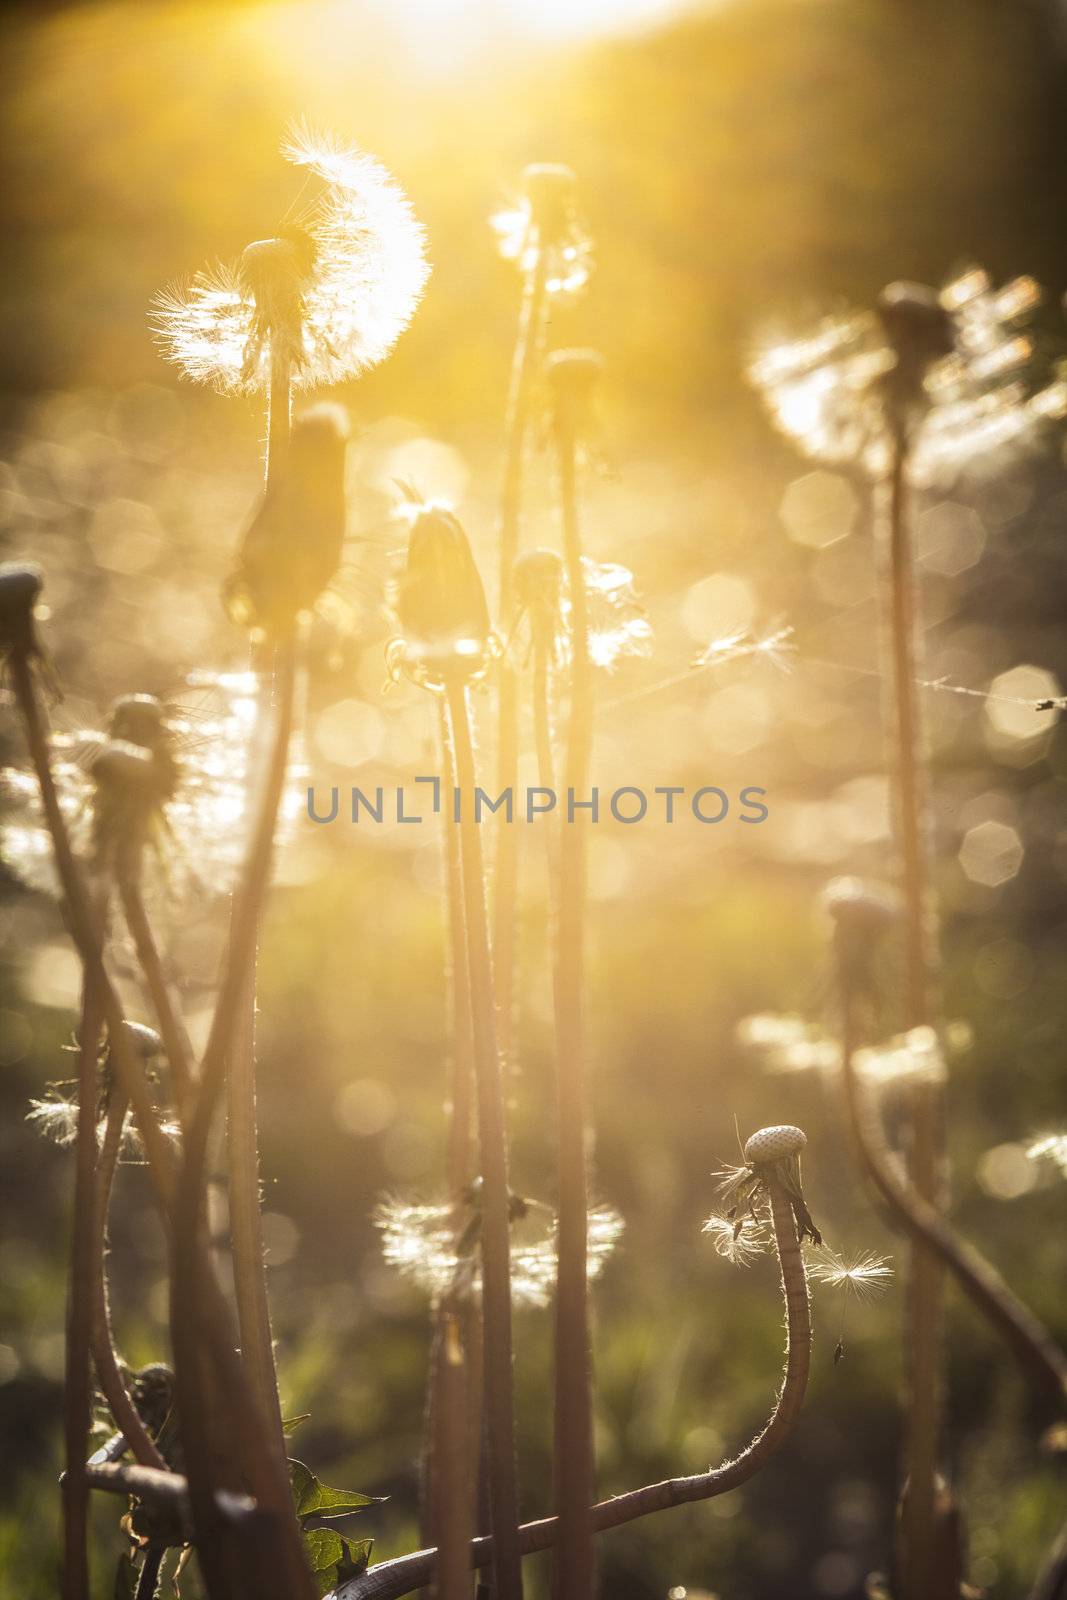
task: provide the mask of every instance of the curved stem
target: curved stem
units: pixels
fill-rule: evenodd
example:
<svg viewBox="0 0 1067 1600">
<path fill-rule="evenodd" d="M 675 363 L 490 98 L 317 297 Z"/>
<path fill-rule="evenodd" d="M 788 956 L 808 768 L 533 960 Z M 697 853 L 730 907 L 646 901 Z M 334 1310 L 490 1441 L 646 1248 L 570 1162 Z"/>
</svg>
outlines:
<svg viewBox="0 0 1067 1600">
<path fill-rule="evenodd" d="M 141 888 L 139 859 L 133 860 L 121 851 L 117 875 L 120 899 L 138 960 L 155 1012 L 172 1077 L 176 1105 L 183 1127 L 188 1117 L 193 1089 L 192 1051 L 184 1025 L 173 1003 L 162 960 L 145 904 Z"/>
<path fill-rule="evenodd" d="M 894 425 L 889 483 L 886 561 L 894 739 L 895 812 L 904 905 L 906 1027 L 930 1024 L 935 1016 L 933 909 L 927 878 L 928 812 L 925 760 L 919 703 L 916 691 L 918 639 L 916 586 L 908 511 L 910 451 L 907 421 L 899 417 Z M 935 1543 L 936 1483 L 942 1439 L 943 1292 L 938 1262 L 922 1242 L 913 1243 L 908 1306 L 909 1359 L 906 1440 L 907 1493 L 901 1505 L 899 1569 L 903 1576 L 904 1600 L 926 1600 Z M 938 1085 L 918 1084 L 911 1097 L 909 1165 L 916 1190 L 931 1207 L 943 1203 L 943 1105 Z"/>
<path fill-rule="evenodd" d="M 1067 1525 L 1060 1532 L 1030 1593 L 1028 1600 L 1067 1600 Z"/>
<path fill-rule="evenodd" d="M 786 1367 L 782 1384 L 765 1425 L 733 1460 L 706 1473 L 666 1480 L 615 1496 L 590 1508 L 590 1521 L 594 1532 L 600 1533 L 671 1507 L 718 1497 L 740 1486 L 763 1468 L 793 1430 L 803 1402 L 810 1368 L 811 1330 L 806 1276 L 788 1196 L 777 1182 L 770 1182 L 768 1188 L 786 1312 Z M 428 1549 L 379 1564 L 337 1590 L 326 1600 L 395 1600 L 432 1582 L 437 1552 Z M 552 1517 L 523 1525 L 520 1529 L 520 1550 L 526 1555 L 554 1547 L 560 1534 L 560 1518 Z M 479 1538 L 471 1545 L 471 1565 L 479 1569 L 491 1562 L 493 1541 Z"/>
<path fill-rule="evenodd" d="M 93 1286 L 92 1351 L 97 1377 L 115 1422 L 138 1464 L 162 1471 L 167 1471 L 167 1465 L 146 1427 L 126 1387 L 112 1332 L 106 1266 L 108 1212 L 128 1103 L 127 1097 L 117 1086 L 112 1088 L 104 1134 L 97 1163 L 93 1210 L 94 1241 L 93 1246 L 94 1282 Z"/>
<path fill-rule="evenodd" d="M 482 1181 L 482 1266 L 485 1331 L 485 1387 L 489 1448 L 490 1500 L 494 1540 L 492 1559 L 496 1600 L 522 1600 L 522 1578 L 518 1534 L 518 1505 L 512 1375 L 508 1153 L 501 1064 L 496 1031 L 496 1015 L 485 896 L 485 878 L 479 825 L 473 813 L 476 774 L 466 684 L 456 679 L 448 685 L 447 698 L 460 808 L 460 836 L 471 1016 L 479 1118 L 479 1164 Z"/>
<path fill-rule="evenodd" d="M 564 767 L 568 814 L 561 822 L 558 849 L 556 942 L 553 977 L 556 1044 L 558 1170 L 558 1255 L 555 1315 L 554 1495 L 561 1526 L 553 1581 L 556 1600 L 587 1600 L 593 1585 L 593 1547 L 589 1511 L 595 1485 L 587 1266 L 588 1205 L 586 1164 L 585 1041 L 584 997 L 587 864 L 587 828 L 569 808 L 572 800 L 583 801 L 588 783 L 592 739 L 593 685 L 588 643 L 587 597 L 577 497 L 575 438 L 567 404 L 558 405 L 554 421 L 564 556 L 570 603 L 570 699 Z"/>
<path fill-rule="evenodd" d="M 98 987 L 88 972 L 84 973 L 78 1041 L 78 1111 L 67 1314 L 64 1401 L 65 1469 L 62 1492 L 64 1537 L 62 1579 L 62 1600 L 87 1600 L 89 1592 L 88 1533 L 88 1486 L 84 1471 L 91 1420 L 92 1401 L 90 1357 L 94 1270 L 93 1190 L 97 1156 L 97 1127 L 98 1067 L 102 1013 Z"/>
<path fill-rule="evenodd" d="M 994 1268 L 972 1245 L 958 1237 L 940 1212 L 927 1201 L 905 1176 L 886 1146 L 877 1115 L 863 1091 L 855 1061 L 857 1034 L 854 1001 L 847 986 L 843 998 L 843 1080 L 848 1118 L 865 1169 L 887 1207 L 891 1224 L 936 1257 L 951 1271 L 969 1298 L 1011 1349 L 1025 1378 L 1061 1409 L 1067 1404 L 1067 1356 L 1029 1309 L 1018 1300 Z"/>
<path fill-rule="evenodd" d="M 524 468 L 532 395 L 544 337 L 547 304 L 545 255 L 540 249 L 526 278 L 513 359 L 507 408 L 506 449 L 499 522 L 499 620 L 501 627 L 509 626 L 514 607 L 514 564 L 518 553 Z M 506 1063 L 513 1057 L 514 979 L 518 878 L 519 829 L 504 818 L 497 824 L 494 883 L 493 945 L 500 1048 Z M 499 663 L 497 779 L 499 793 L 517 785 L 519 745 L 519 685 L 517 672 L 505 656 Z"/>
</svg>

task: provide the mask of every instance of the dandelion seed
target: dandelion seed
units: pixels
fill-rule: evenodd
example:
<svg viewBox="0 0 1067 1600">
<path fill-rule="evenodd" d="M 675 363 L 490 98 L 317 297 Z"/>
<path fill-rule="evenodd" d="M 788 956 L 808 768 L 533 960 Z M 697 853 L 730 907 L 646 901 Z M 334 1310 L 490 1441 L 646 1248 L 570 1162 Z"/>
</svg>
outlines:
<svg viewBox="0 0 1067 1600">
<path fill-rule="evenodd" d="M 710 641 L 690 664 L 695 669 L 722 666 L 729 662 L 745 658 L 758 657 L 766 660 L 779 671 L 786 672 L 791 671 L 791 658 L 795 652 L 792 626 L 775 624 L 766 635 L 756 636 L 748 630 L 740 630 Z"/>
<path fill-rule="evenodd" d="M 1067 1133 L 1045 1135 L 1034 1141 L 1026 1150 L 1027 1157 L 1033 1160 L 1047 1160 L 1053 1162 L 1067 1177 Z"/>
<path fill-rule="evenodd" d="M 798 1016 L 763 1013 L 742 1019 L 737 1028 L 738 1043 L 758 1053 L 761 1065 L 767 1070 L 781 1072 L 820 1071 L 828 1072 L 836 1070 L 840 1059 L 840 1047 L 837 1041 L 825 1036 L 811 1024 Z"/>
<path fill-rule="evenodd" d="M 633 572 L 618 563 L 597 563 L 583 556 L 582 561 L 587 601 L 589 657 L 593 664 L 605 671 L 611 671 L 623 659 L 629 657 L 646 657 L 652 653 L 652 628 L 635 592 Z M 565 593 L 563 603 L 564 619 L 570 616 L 570 603 Z"/>
<path fill-rule="evenodd" d="M 377 160 L 300 126 L 283 144 L 285 159 L 313 173 L 324 186 L 298 227 L 284 227 L 277 238 L 250 245 L 241 261 L 198 273 L 188 286 L 169 291 L 156 299 L 152 319 L 161 352 L 191 379 L 230 392 L 262 390 L 268 380 L 272 340 L 281 340 L 293 361 L 293 384 L 302 388 L 343 382 L 384 359 L 413 315 L 428 276 L 423 231 L 403 193 Z"/>
<path fill-rule="evenodd" d="M 846 1259 L 823 1245 L 821 1254 L 809 1265 L 809 1277 L 831 1288 L 840 1288 L 859 1299 L 871 1299 L 885 1291 L 894 1274 L 887 1258 L 868 1251 Z"/>
<path fill-rule="evenodd" d="M 929 1026 L 921 1026 L 883 1044 L 858 1050 L 854 1058 L 857 1071 L 870 1083 L 882 1086 L 893 1083 L 943 1084 L 947 1077 L 946 1064 L 936 1032 Z"/>
<path fill-rule="evenodd" d="M 592 244 L 577 215 L 575 201 L 576 181 L 572 170 L 562 165 L 536 164 L 527 168 L 523 176 L 524 195 L 516 204 L 495 214 L 490 220 L 502 258 L 515 262 L 527 277 L 542 263 L 547 293 L 560 298 L 578 293 L 589 281 L 592 265 Z"/>
<path fill-rule="evenodd" d="M 771 1241 L 769 1232 L 761 1221 L 748 1217 L 736 1222 L 713 1214 L 704 1222 L 701 1232 L 710 1237 L 717 1253 L 734 1265 L 747 1266 L 769 1249 Z"/>
<path fill-rule="evenodd" d="M 880 298 L 877 314 L 830 319 L 809 338 L 767 345 L 753 360 L 749 372 L 777 423 L 811 458 L 830 463 L 853 463 L 872 476 L 887 469 L 894 416 L 908 417 L 913 434 L 911 467 L 916 482 L 928 483 L 988 454 L 1031 441 L 1046 420 L 1064 415 L 1067 389 L 1057 380 L 1031 393 L 1021 376 L 1032 354 L 1031 342 L 1014 327 L 1037 304 L 1038 290 L 1032 279 L 1019 279 L 995 292 L 985 274 L 974 268 L 939 293 L 911 284 L 891 285 Z"/>
<path fill-rule="evenodd" d="M 382 1236 L 383 1255 L 388 1263 L 434 1298 L 448 1291 L 480 1292 L 481 1280 L 477 1219 L 472 1217 L 456 1231 L 457 1207 L 444 1204 L 414 1205 L 392 1199 L 378 1206 L 374 1220 Z M 522 1215 L 512 1215 L 511 1256 L 511 1286 L 515 1304 L 533 1307 L 547 1304 L 554 1290 L 557 1265 L 554 1217 L 548 1207 L 524 1201 Z M 588 1222 L 588 1270 L 590 1281 L 598 1277 L 623 1230 L 622 1218 L 608 1206 L 590 1207 Z"/>
</svg>

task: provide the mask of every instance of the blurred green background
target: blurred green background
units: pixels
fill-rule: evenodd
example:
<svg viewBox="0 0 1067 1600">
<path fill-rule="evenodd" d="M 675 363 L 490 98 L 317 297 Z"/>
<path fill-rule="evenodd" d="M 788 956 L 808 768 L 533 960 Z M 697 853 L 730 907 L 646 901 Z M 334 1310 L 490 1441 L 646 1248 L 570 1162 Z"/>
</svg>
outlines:
<svg viewBox="0 0 1067 1600">
<path fill-rule="evenodd" d="M 352 414 L 351 519 L 361 624 L 356 644 L 315 650 L 305 744 L 316 785 L 400 783 L 435 767 L 433 707 L 411 687 L 382 694 L 384 624 L 372 597 L 390 551 L 386 517 L 396 477 L 455 499 L 490 578 L 503 405 L 519 287 L 486 226 L 530 159 L 575 166 L 598 263 L 587 294 L 553 314 L 553 341 L 598 343 L 608 359 L 600 467 L 585 489 L 590 553 L 631 566 L 656 632 L 653 660 L 627 663 L 601 686 L 597 781 L 768 789 L 766 825 L 600 827 L 593 842 L 590 1024 L 599 1196 L 622 1211 L 627 1230 L 595 1293 L 602 1491 L 703 1467 L 740 1446 L 765 1413 L 780 1371 L 780 1317 L 771 1265 L 732 1270 L 700 1235 L 716 1166 L 736 1152 L 735 1129 L 794 1120 L 809 1130 L 808 1197 L 833 1245 L 894 1250 L 847 1159 L 833 1080 L 818 1073 L 765 1074 L 735 1041 L 737 1022 L 753 1011 L 796 1011 L 833 1027 L 819 887 L 836 872 L 889 873 L 871 525 L 853 482 L 807 465 L 773 434 L 742 374 L 753 340 L 872 297 L 889 278 L 941 279 L 976 260 L 998 279 L 1029 271 L 1048 289 L 1038 337 L 1044 363 L 1063 347 L 1065 66 L 1059 6 L 988 0 L 743 0 L 703 10 L 405 3 L 392 8 L 311 3 L 9 8 L 3 19 L 4 266 L 0 268 L 1 510 L 5 555 L 32 556 L 48 571 L 49 638 L 67 694 L 59 726 L 94 725 L 114 693 L 170 690 L 189 670 L 244 663 L 216 593 L 259 481 L 260 407 L 183 387 L 152 350 L 145 309 L 159 287 L 270 232 L 295 191 L 276 144 L 300 113 L 375 152 L 399 176 L 427 227 L 435 271 L 423 306 L 389 363 L 337 395 Z M 326 1479 L 391 1497 L 360 1520 L 382 1556 L 413 1547 L 428 1310 L 383 1264 L 370 1213 L 381 1195 L 440 1192 L 446 1055 L 437 830 L 312 828 L 297 821 L 264 939 L 260 1034 L 264 1185 L 286 1408 L 310 1414 L 298 1450 Z M 951 1138 L 957 1218 L 1064 1338 L 1064 1183 L 1023 1155 L 1031 1136 L 1065 1124 L 1067 742 L 1054 714 L 931 690 L 948 1013 L 973 1036 L 951 1067 Z M 900 1283 L 876 1306 L 851 1310 L 846 1360 L 832 1367 L 841 1304 L 818 1296 L 815 1376 L 801 1428 L 774 1464 L 739 1494 L 632 1525 L 600 1541 L 602 1592 L 624 1600 L 663 1600 L 669 1590 L 747 1600 L 857 1598 L 889 1546 L 898 1451 Z M 77 973 L 54 904 L 3 878 L 0 1125 L 0 1597 L 53 1595 L 70 1161 L 25 1126 L 26 1101 L 66 1069 Z M 930 678 L 1036 699 L 1067 687 L 1067 474 L 1057 439 L 923 495 L 918 506 Z M 978 1583 L 996 1600 L 1021 1595 L 1063 1513 L 1063 1469 L 1035 1448 L 1043 1422 L 985 1328 L 952 1300 L 950 1439 Z M 516 1186 L 552 1200 L 552 1095 L 542 856 L 526 850 L 521 1043 L 511 1076 Z M 112 1230 L 113 1299 L 124 1349 L 139 1362 L 165 1353 L 164 1252 L 139 1169 L 124 1170 Z M 525 1512 L 547 1509 L 549 1314 L 519 1314 L 517 1373 Z M 687 663 L 710 637 L 785 620 L 797 630 L 790 673 L 756 660 L 691 674 Z M 192 1026 L 202 1025 L 224 903 L 168 908 L 167 927 L 185 945 Z M 555 540 L 549 463 L 534 452 L 526 538 Z M 118 1509 L 97 1507 L 99 1595 L 110 1594 Z M 3 760 L 24 761 L 12 715 L 0 722 Z"/>
</svg>

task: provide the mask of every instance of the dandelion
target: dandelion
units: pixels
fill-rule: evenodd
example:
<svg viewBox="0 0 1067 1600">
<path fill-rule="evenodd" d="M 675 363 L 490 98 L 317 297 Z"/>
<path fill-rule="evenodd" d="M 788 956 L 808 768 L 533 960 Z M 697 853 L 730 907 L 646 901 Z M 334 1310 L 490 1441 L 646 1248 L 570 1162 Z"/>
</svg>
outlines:
<svg viewBox="0 0 1067 1600">
<path fill-rule="evenodd" d="M 846 1259 L 824 1246 L 820 1256 L 809 1265 L 808 1274 L 810 1278 L 842 1293 L 842 1305 L 838 1336 L 832 1363 L 837 1366 L 845 1355 L 845 1331 L 847 1311 L 850 1299 L 861 1301 L 873 1299 L 885 1291 L 894 1274 L 887 1258 L 868 1251 Z"/>
<path fill-rule="evenodd" d="M 985 272 L 974 268 L 936 292 L 917 284 L 892 284 L 882 293 L 876 313 L 828 319 L 809 336 L 788 342 L 768 342 L 750 365 L 750 377 L 762 394 L 777 425 L 812 458 L 831 464 L 851 463 L 875 477 L 889 469 L 892 435 L 903 427 L 911 434 L 910 469 L 914 481 L 927 483 L 993 451 L 1024 443 L 1067 408 L 1067 386 L 1058 381 L 1030 393 L 1021 376 L 1033 351 L 1016 326 L 1035 307 L 1040 295 L 1032 279 L 1020 278 L 996 291 Z"/>
<path fill-rule="evenodd" d="M 282 156 L 318 179 L 322 189 L 303 212 L 298 226 L 282 226 L 277 237 L 251 244 L 239 261 L 195 274 L 190 284 L 158 296 L 152 318 L 161 352 L 191 379 L 230 392 L 252 392 L 266 387 L 276 346 L 288 357 L 295 386 L 302 388 L 341 383 L 383 360 L 411 319 L 428 277 L 423 231 L 400 189 L 375 159 L 328 137 L 299 128 L 282 144 Z"/>
<path fill-rule="evenodd" d="M 475 1192 L 469 1190 L 464 1205 L 470 1214 L 458 1229 L 455 1204 L 412 1204 L 396 1199 L 383 1202 L 374 1213 L 386 1261 L 434 1299 L 458 1289 L 471 1294 L 481 1292 L 481 1273 L 478 1247 L 481 1225 L 480 1203 Z M 516 1306 L 542 1307 L 549 1302 L 554 1288 L 557 1260 L 555 1220 L 550 1208 L 512 1194 L 509 1207 L 511 1222 L 511 1286 Z M 622 1218 L 611 1207 L 591 1207 L 588 1221 L 589 1278 L 599 1277 L 623 1230 Z"/>
<path fill-rule="evenodd" d="M 800 1156 L 807 1143 L 807 1136 L 795 1125 L 774 1125 L 757 1131 L 746 1142 L 744 1148 L 745 1165 L 724 1167 L 717 1174 L 720 1194 L 726 1207 L 726 1221 L 743 1223 L 746 1218 L 757 1224 L 764 1220 L 770 1185 L 777 1185 L 785 1194 L 793 1211 L 798 1242 L 807 1238 L 817 1245 L 822 1245 L 822 1238 L 808 1211 L 801 1184 Z"/>
<path fill-rule="evenodd" d="M 533 164 L 524 171 L 522 199 L 490 218 L 502 258 L 514 262 L 527 277 L 540 269 L 547 294 L 561 297 L 575 294 L 587 285 L 592 269 L 592 243 L 576 212 L 576 177 L 569 167 L 553 164 Z"/>
<path fill-rule="evenodd" d="M 0 562 L 0 664 L 14 655 L 26 660 L 41 659 L 43 652 L 35 627 L 34 616 L 43 588 L 43 577 L 40 569 L 31 563 L 21 562 Z"/>
<path fill-rule="evenodd" d="M 749 1217 L 732 1220 L 713 1214 L 704 1222 L 701 1232 L 710 1237 L 717 1253 L 734 1265 L 747 1266 L 771 1247 L 771 1237 L 765 1223 Z"/>
<path fill-rule="evenodd" d="M 1026 1150 L 1027 1157 L 1033 1160 L 1046 1160 L 1055 1164 L 1063 1174 L 1067 1176 L 1067 1134 L 1060 1133 L 1044 1135 L 1033 1142 Z"/>
<path fill-rule="evenodd" d="M 834 1071 L 838 1065 L 840 1048 L 836 1041 L 827 1037 L 810 1023 L 796 1015 L 786 1014 L 760 1013 L 742 1019 L 737 1026 L 736 1037 L 741 1046 L 757 1054 L 762 1067 L 773 1072 Z"/>
<path fill-rule="evenodd" d="M 76 1080 L 62 1080 L 47 1085 L 45 1094 L 30 1099 L 25 1121 L 42 1137 L 60 1148 L 71 1148 L 76 1142 L 79 1112 Z M 163 1048 L 159 1033 L 145 1025 L 127 1021 L 123 1027 L 149 1078 L 154 1079 Z M 113 1077 L 109 1051 L 105 1043 L 98 1060 L 98 1093 L 95 1120 L 98 1134 L 102 1134 L 108 1115 Z M 129 1160 L 140 1162 L 143 1158 L 143 1145 L 134 1119 L 127 1109 L 122 1124 L 120 1150 Z M 157 1118 L 161 1133 L 172 1143 L 177 1143 L 181 1135 L 177 1122 L 164 1113 Z"/>
</svg>

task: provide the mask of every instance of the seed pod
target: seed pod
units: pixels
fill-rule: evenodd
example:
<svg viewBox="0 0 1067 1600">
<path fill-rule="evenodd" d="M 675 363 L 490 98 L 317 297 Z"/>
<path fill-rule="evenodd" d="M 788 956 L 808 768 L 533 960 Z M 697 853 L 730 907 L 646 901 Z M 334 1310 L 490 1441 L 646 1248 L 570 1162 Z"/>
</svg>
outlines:
<svg viewBox="0 0 1067 1600">
<path fill-rule="evenodd" d="M 403 630 L 404 659 L 428 680 L 440 682 L 448 673 L 466 677 L 483 670 L 490 640 L 490 623 L 485 592 L 466 533 L 454 513 L 442 507 L 431 505 L 412 510 L 406 565 L 398 584 L 394 609 Z"/>
<path fill-rule="evenodd" d="M 34 609 L 39 600 L 43 587 L 43 574 L 35 564 L 19 562 L 0 563 L 0 660 L 13 655 L 29 657 L 41 654 L 34 623 Z"/>
<path fill-rule="evenodd" d="M 745 1142 L 744 1155 L 750 1165 L 764 1164 L 799 1155 L 807 1145 L 807 1137 L 800 1128 L 793 1125 L 773 1125 L 757 1131 Z"/>
<path fill-rule="evenodd" d="M 886 377 L 886 388 L 891 401 L 904 406 L 922 402 L 924 380 L 929 369 L 934 363 L 952 354 L 955 348 L 955 331 L 951 316 L 942 304 L 936 291 L 923 285 L 909 282 L 894 282 L 883 290 L 877 302 L 877 312 L 889 343 L 896 357 L 896 366 Z"/>
<path fill-rule="evenodd" d="M 341 408 L 323 403 L 295 418 L 287 455 L 275 479 L 262 498 L 245 535 L 234 568 L 223 589 L 224 604 L 233 622 L 274 638 L 289 631 L 300 613 L 311 609 L 340 566 L 346 527 L 345 484 L 345 453 L 348 435 L 347 419 Z"/>
<path fill-rule="evenodd" d="M 563 164 L 535 163 L 526 167 L 522 176 L 524 195 L 529 206 L 531 223 L 538 231 L 540 242 L 548 246 L 558 243 L 573 224 L 577 182 L 573 170 Z"/>
</svg>

